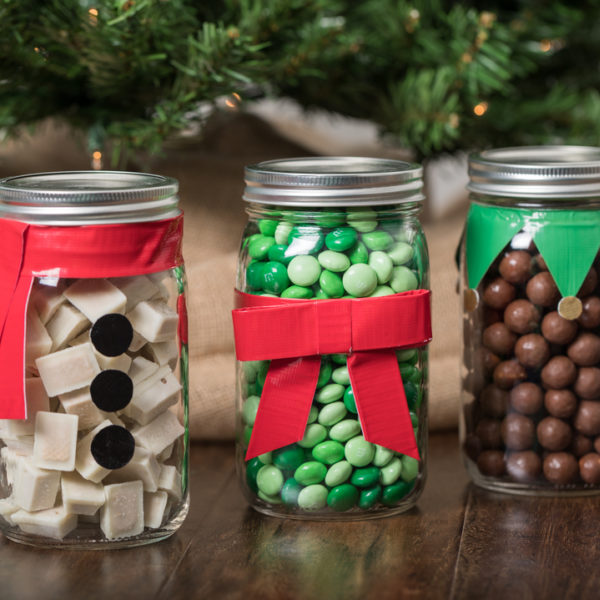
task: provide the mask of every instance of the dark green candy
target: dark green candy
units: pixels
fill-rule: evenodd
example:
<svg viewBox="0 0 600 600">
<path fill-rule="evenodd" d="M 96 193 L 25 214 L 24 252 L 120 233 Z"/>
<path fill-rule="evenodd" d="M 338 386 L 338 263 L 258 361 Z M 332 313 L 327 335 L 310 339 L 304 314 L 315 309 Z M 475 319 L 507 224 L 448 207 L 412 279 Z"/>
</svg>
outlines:
<svg viewBox="0 0 600 600">
<path fill-rule="evenodd" d="M 258 487 L 256 481 L 257 473 L 264 465 L 257 456 L 246 463 L 246 480 L 250 488 L 256 493 L 258 493 Z"/>
<path fill-rule="evenodd" d="M 348 411 L 354 414 L 358 414 L 354 397 L 353 391 L 351 386 L 348 386 L 345 391 L 343 398 L 343 401 Z"/>
<path fill-rule="evenodd" d="M 279 244 L 275 244 L 269 248 L 268 253 L 268 260 L 273 261 L 284 263 L 283 264 L 288 266 L 289 262 L 295 257 L 286 255 L 287 245 Z"/>
<path fill-rule="evenodd" d="M 416 408 L 417 394 L 417 388 L 413 383 L 409 381 L 403 380 L 404 390 L 408 405 L 409 409 L 413 410 Z"/>
<path fill-rule="evenodd" d="M 270 364 L 270 361 L 261 361 L 261 362 L 258 368 L 257 375 L 257 382 L 256 382 L 260 389 L 262 391 Z"/>
<path fill-rule="evenodd" d="M 324 236 L 319 227 L 307 225 L 301 225 L 293 227 L 288 237 L 288 254 L 294 256 L 301 255 L 314 254 L 320 251 L 323 246 L 324 240 Z"/>
<path fill-rule="evenodd" d="M 378 483 L 379 482 L 380 470 L 376 467 L 367 467 L 365 468 L 357 468 L 353 473 L 350 480 L 352 484 L 360 488 L 368 488 Z"/>
<path fill-rule="evenodd" d="M 318 379 L 317 384 L 317 389 L 321 388 L 328 383 L 331 377 L 332 373 L 332 366 L 330 362 L 325 360 L 322 360 Z"/>
<path fill-rule="evenodd" d="M 371 508 L 380 500 L 382 493 L 382 488 L 379 484 L 375 486 L 367 489 L 361 490 L 360 494 L 360 498 L 358 504 L 359 508 L 366 510 Z"/>
<path fill-rule="evenodd" d="M 283 485 L 280 493 L 283 503 L 289 506 L 296 506 L 298 502 L 298 497 L 300 492 L 303 488 L 293 477 L 286 480 Z"/>
<path fill-rule="evenodd" d="M 311 288 L 296 285 L 292 285 L 284 290 L 281 294 L 281 298 L 296 299 L 308 299 L 313 296 L 313 292 Z"/>
<path fill-rule="evenodd" d="M 328 234 L 325 239 L 325 244 L 328 249 L 336 251 L 344 251 L 354 246 L 358 238 L 357 231 L 350 227 L 338 227 Z"/>
<path fill-rule="evenodd" d="M 342 484 L 331 489 L 327 497 L 327 504 L 335 511 L 341 512 L 349 510 L 357 504 L 359 497 L 359 491 L 353 485 L 347 484 Z"/>
<path fill-rule="evenodd" d="M 273 451 L 272 456 L 273 464 L 283 471 L 295 471 L 304 461 L 305 454 L 302 448 L 294 444 Z"/>
<path fill-rule="evenodd" d="M 414 485 L 414 481 L 409 483 L 400 480 L 391 485 L 384 487 L 381 502 L 385 505 L 390 507 L 394 506 L 411 491 Z"/>
<path fill-rule="evenodd" d="M 264 279 L 263 278 L 263 274 L 265 263 L 258 261 L 254 261 L 249 264 L 246 270 L 246 278 L 247 286 L 252 289 L 257 290 L 262 289 Z"/>
<path fill-rule="evenodd" d="M 289 286 L 289 280 L 286 267 L 282 263 L 274 261 L 265 262 L 264 264 L 262 276 L 263 277 L 262 288 L 264 291 L 279 295 L 283 290 Z"/>
</svg>

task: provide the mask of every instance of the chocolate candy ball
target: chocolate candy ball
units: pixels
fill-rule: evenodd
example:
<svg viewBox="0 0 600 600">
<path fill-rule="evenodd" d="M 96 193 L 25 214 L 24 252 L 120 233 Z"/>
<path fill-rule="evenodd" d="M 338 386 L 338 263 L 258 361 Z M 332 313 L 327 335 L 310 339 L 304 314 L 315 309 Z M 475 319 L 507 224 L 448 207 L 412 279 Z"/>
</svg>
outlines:
<svg viewBox="0 0 600 600">
<path fill-rule="evenodd" d="M 600 455 L 596 453 L 588 453 L 580 458 L 579 463 L 579 472 L 582 480 L 587 483 L 595 485 L 600 484 Z"/>
<path fill-rule="evenodd" d="M 506 461 L 506 470 L 509 476 L 514 480 L 518 482 L 531 482 L 538 478 L 542 470 L 542 462 L 540 457 L 535 451 L 530 451 L 516 452 L 511 454 Z"/>
<path fill-rule="evenodd" d="M 479 400 L 484 414 L 496 418 L 502 418 L 506 413 L 509 401 L 509 396 L 508 392 L 493 384 L 489 384 L 482 390 Z"/>
<path fill-rule="evenodd" d="M 535 439 L 535 426 L 533 421 L 529 418 L 523 415 L 517 413 L 513 413 L 506 416 L 502 422 L 501 429 L 502 438 L 506 447 L 512 450 L 526 450 L 533 446 Z"/>
<path fill-rule="evenodd" d="M 476 460 L 482 450 L 482 445 L 480 440 L 475 434 L 470 434 L 465 437 L 464 448 L 465 452 L 470 459 L 474 461 Z"/>
<path fill-rule="evenodd" d="M 574 385 L 574 390 L 577 395 L 586 400 L 591 400 L 600 399 L 600 369 L 595 367 L 583 367 L 578 370 L 576 379 Z"/>
<path fill-rule="evenodd" d="M 587 454 L 593 450 L 593 446 L 592 439 L 580 433 L 574 433 L 572 441 L 569 450 L 572 453 L 577 457 L 580 457 Z"/>
<path fill-rule="evenodd" d="M 499 267 L 499 271 L 503 278 L 510 283 L 517 284 L 521 284 L 525 282 L 529 279 L 531 272 L 531 255 L 527 252 L 520 250 L 516 250 L 506 254 L 501 261 Z"/>
<path fill-rule="evenodd" d="M 568 346 L 567 353 L 570 359 L 578 366 L 592 366 L 600 362 L 600 337 L 590 332 L 584 332 L 579 334 L 575 340 Z"/>
<path fill-rule="evenodd" d="M 582 400 L 579 404 L 573 422 L 575 429 L 579 432 L 587 436 L 595 436 L 600 435 L 600 403 L 598 402 L 587 400 Z"/>
<path fill-rule="evenodd" d="M 578 297 L 582 298 L 594 293 L 595 290 L 598 284 L 598 276 L 596 270 L 592 267 L 588 273 L 577 295 Z"/>
<path fill-rule="evenodd" d="M 499 310 L 493 309 L 486 306 L 483 311 L 483 322 L 486 327 L 494 323 L 501 322 L 502 320 L 502 312 Z"/>
<path fill-rule="evenodd" d="M 530 301 L 537 305 L 545 307 L 555 307 L 560 297 L 560 293 L 551 274 L 547 271 L 543 271 L 531 278 L 528 282 L 526 288 L 526 294 Z"/>
<path fill-rule="evenodd" d="M 593 446 L 594 450 L 598 453 L 600 453 L 600 437 L 596 437 L 593 442 Z"/>
<path fill-rule="evenodd" d="M 576 478 L 579 471 L 577 459 L 572 454 L 564 452 L 555 452 L 547 455 L 543 462 L 543 471 L 544 475 L 548 481 L 554 484 L 559 485 L 567 484 L 573 482 Z"/>
<path fill-rule="evenodd" d="M 577 333 L 577 323 L 569 320 L 562 318 L 556 310 L 547 314 L 544 318 L 542 322 L 541 328 L 543 336 L 551 343 L 562 345 L 570 343 L 574 338 Z"/>
<path fill-rule="evenodd" d="M 539 310 L 530 302 L 523 299 L 512 301 L 506 308 L 504 314 L 504 321 L 508 328 L 515 333 L 524 334 L 529 333 L 536 329 L 540 321 L 541 316 Z"/>
<path fill-rule="evenodd" d="M 568 418 L 574 414 L 577 408 L 577 399 L 574 393 L 568 389 L 559 389 L 555 390 L 551 389 L 546 391 L 544 398 L 544 405 L 547 411 L 553 416 L 560 418 Z"/>
<path fill-rule="evenodd" d="M 509 303 L 516 298 L 516 291 L 513 285 L 502 278 L 496 278 L 487 285 L 484 289 L 482 297 L 485 304 L 492 309 L 500 310 L 504 310 Z"/>
<path fill-rule="evenodd" d="M 492 374 L 496 367 L 500 364 L 501 360 L 498 356 L 486 348 L 485 347 L 481 349 L 483 367 L 486 374 Z"/>
<path fill-rule="evenodd" d="M 524 366 L 532 368 L 540 368 L 547 362 L 550 357 L 550 349 L 548 343 L 541 335 L 532 333 L 523 336 L 518 339 L 515 345 L 515 354 L 520 363 Z"/>
<path fill-rule="evenodd" d="M 517 360 L 508 360 L 499 363 L 493 371 L 493 380 L 496 385 L 503 389 L 509 389 L 521 381 L 525 380 L 527 378 L 527 374 L 523 366 Z"/>
<path fill-rule="evenodd" d="M 547 265 L 544 259 L 541 254 L 538 254 L 533 258 L 535 266 L 542 271 L 547 271 L 548 269 Z"/>
<path fill-rule="evenodd" d="M 577 369 L 571 360 L 565 356 L 554 356 L 545 365 L 541 372 L 541 376 L 542 382 L 545 388 L 560 389 L 570 386 L 575 380 L 577 376 Z"/>
<path fill-rule="evenodd" d="M 536 430 L 539 443 L 546 449 L 552 451 L 559 451 L 568 447 L 572 440 L 572 431 L 570 426 L 560 419 L 553 417 L 545 417 L 538 425 Z"/>
<path fill-rule="evenodd" d="M 510 354 L 513 350 L 517 337 L 514 333 L 509 330 L 503 322 L 498 322 L 487 327 L 483 332 L 482 340 L 484 345 L 490 350 L 496 354 L 502 356 Z"/>
<path fill-rule="evenodd" d="M 579 324 L 586 329 L 594 329 L 600 326 L 600 297 L 596 296 L 590 296 L 582 300 L 582 306 L 583 310 L 581 315 L 578 320 Z"/>
<path fill-rule="evenodd" d="M 499 477 L 503 475 L 505 470 L 504 454 L 502 451 L 494 450 L 486 450 L 481 453 L 477 459 L 477 467 L 482 474 L 493 477 Z"/>
<path fill-rule="evenodd" d="M 513 409 L 518 412 L 527 415 L 531 415 L 536 413 L 542 408 L 544 396 L 542 389 L 534 383 L 530 382 L 524 382 L 513 388 L 510 392 L 510 404 Z"/>
<path fill-rule="evenodd" d="M 502 441 L 500 421 L 488 418 L 484 418 L 479 421 L 475 429 L 475 433 L 480 440 L 483 448 L 488 449 L 496 449 L 502 447 Z"/>
</svg>

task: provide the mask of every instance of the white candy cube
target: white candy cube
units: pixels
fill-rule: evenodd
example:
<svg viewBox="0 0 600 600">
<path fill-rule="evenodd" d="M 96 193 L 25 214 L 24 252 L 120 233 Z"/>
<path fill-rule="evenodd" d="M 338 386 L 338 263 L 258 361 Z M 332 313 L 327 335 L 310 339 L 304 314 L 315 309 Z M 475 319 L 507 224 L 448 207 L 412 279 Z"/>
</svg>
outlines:
<svg viewBox="0 0 600 600">
<path fill-rule="evenodd" d="M 172 443 L 183 434 L 185 430 L 177 418 L 175 414 L 169 411 L 165 411 L 150 423 L 132 432 L 132 434 L 137 443 L 146 448 L 156 455 L 160 454 L 168 445 Z"/>
<path fill-rule="evenodd" d="M 148 492 L 153 492 L 157 491 L 161 467 L 152 453 L 148 450 L 142 447 L 136 446 L 132 457 L 129 463 L 123 467 L 112 471 L 107 477 L 104 482 L 106 484 L 120 483 L 135 480 L 141 480 L 145 491 Z"/>
<path fill-rule="evenodd" d="M 134 329 L 132 340 L 128 349 L 128 351 L 134 353 L 139 351 L 148 341 L 136 331 Z"/>
<path fill-rule="evenodd" d="M 15 503 L 20 507 L 28 511 L 35 511 L 47 509 L 54 506 L 60 483 L 60 473 L 57 471 L 51 471 L 40 469 L 35 466 L 27 459 L 19 461 L 13 487 L 13 498 Z"/>
<path fill-rule="evenodd" d="M 59 395 L 60 403 L 67 414 L 76 415 L 78 418 L 78 428 L 80 431 L 89 429 L 101 423 L 105 418 L 104 413 L 99 410 L 92 400 L 89 388 L 84 388 Z"/>
<path fill-rule="evenodd" d="M 25 383 L 25 391 L 27 411 L 27 419 L 23 420 L 2 420 L 5 429 L 3 437 L 13 438 L 19 436 L 32 436 L 34 432 L 36 414 L 40 411 L 50 411 L 49 399 L 42 382 L 41 378 L 26 378 Z"/>
<path fill-rule="evenodd" d="M 161 465 L 161 469 L 158 486 L 159 490 L 166 491 L 169 495 L 177 500 L 181 500 L 182 494 L 182 480 L 181 475 L 177 470 L 175 466 L 169 465 Z"/>
<path fill-rule="evenodd" d="M 93 515 L 104 504 L 105 500 L 104 490 L 102 485 L 88 481 L 76 473 L 63 474 L 61 481 L 61 490 L 63 506 L 67 512 L 84 515 Z"/>
<path fill-rule="evenodd" d="M 124 410 L 125 414 L 139 423 L 145 425 L 178 401 L 181 387 L 177 379 L 173 374 L 168 367 L 163 367 L 153 375 L 139 384 L 135 387 L 133 397 L 131 401 Z"/>
<path fill-rule="evenodd" d="M 144 520 L 145 526 L 155 529 L 159 528 L 163 521 L 168 499 L 166 492 L 159 491 L 159 492 L 152 493 L 144 492 Z"/>
<path fill-rule="evenodd" d="M 65 286 L 61 283 L 56 287 L 41 285 L 35 285 L 32 289 L 30 299 L 30 305 L 34 306 L 43 324 L 46 324 L 52 317 L 58 309 L 66 300 L 62 293 Z"/>
<path fill-rule="evenodd" d="M 94 354 L 99 365 L 102 370 L 112 369 L 127 372 L 131 365 L 132 360 L 130 356 L 126 354 L 122 354 L 114 357 L 104 355 L 94 348 Z M 90 342 L 90 332 L 86 331 L 69 342 L 69 346 L 75 346 Z"/>
<path fill-rule="evenodd" d="M 69 533 L 77 527 L 77 515 L 68 513 L 63 506 L 32 513 L 21 510 L 13 514 L 11 518 L 24 532 L 32 534 L 61 540 Z"/>
<path fill-rule="evenodd" d="M 174 339 L 169 341 L 154 343 L 150 343 L 145 347 L 144 351 L 151 360 L 161 366 L 169 365 L 171 369 L 175 368 L 179 353 L 177 342 Z"/>
<path fill-rule="evenodd" d="M 174 443 L 172 443 L 164 449 L 161 453 L 157 455 L 157 460 L 160 462 L 164 462 L 170 458 L 172 454 L 174 447 Z"/>
<path fill-rule="evenodd" d="M 130 277 L 115 278 L 110 280 L 113 284 L 123 292 L 127 298 L 126 309 L 127 313 L 136 306 L 139 302 L 150 299 L 158 293 L 159 289 L 148 276 L 141 275 Z"/>
<path fill-rule="evenodd" d="M 104 487 L 105 497 L 105 504 L 101 507 L 100 526 L 107 539 L 114 539 L 138 535 L 143 532 L 144 524 L 143 488 L 141 480 L 131 482 L 108 485 Z"/>
<path fill-rule="evenodd" d="M 6 483 L 9 485 L 13 485 L 16 479 L 16 475 L 21 461 L 26 460 L 26 456 L 11 448 L 4 446 L 0 451 L 0 458 L 4 466 L 4 470 L 6 475 Z"/>
<path fill-rule="evenodd" d="M 92 323 L 105 314 L 116 313 L 124 314 L 127 300 L 126 296 L 115 286 L 106 279 L 79 279 L 63 292 L 65 297 L 89 319 Z"/>
<path fill-rule="evenodd" d="M 78 417 L 74 415 L 48 412 L 38 412 L 36 417 L 33 453 L 33 464 L 40 468 L 63 471 L 73 471 L 75 467 L 76 448 L 77 444 Z"/>
<path fill-rule="evenodd" d="M 31 309 L 27 311 L 26 326 L 26 367 L 33 367 L 36 359 L 47 354 L 51 351 L 53 345 L 53 341 L 40 319 L 36 311 Z"/>
<path fill-rule="evenodd" d="M 75 468 L 84 478 L 95 483 L 99 482 L 111 471 L 99 465 L 95 460 L 91 452 L 91 445 L 96 434 L 106 427 L 112 424 L 110 420 L 106 419 L 80 440 L 77 446 Z"/>
<path fill-rule="evenodd" d="M 71 340 L 75 338 L 90 325 L 89 320 L 80 312 L 73 307 L 67 304 L 59 306 L 54 316 L 47 322 L 46 328 L 53 341 L 52 349 L 55 351 L 64 348 Z"/>
<path fill-rule="evenodd" d="M 56 396 L 82 388 L 90 385 L 95 376 L 101 371 L 96 358 L 91 343 L 87 343 L 59 351 L 37 359 L 36 365 L 48 396 Z"/>
<path fill-rule="evenodd" d="M 178 324 L 178 315 L 165 303 L 159 300 L 142 301 L 127 315 L 134 329 L 150 342 L 162 342 L 176 339 Z"/>
<path fill-rule="evenodd" d="M 0 500 L 0 515 L 6 520 L 9 525 L 14 525 L 14 521 L 12 519 L 12 515 L 16 512 L 20 510 L 20 507 L 14 503 L 11 497 L 3 499 Z"/>
<path fill-rule="evenodd" d="M 138 357 L 134 358 L 128 373 L 131 380 L 136 385 L 143 381 L 158 371 L 159 365 L 139 355 Z"/>
</svg>

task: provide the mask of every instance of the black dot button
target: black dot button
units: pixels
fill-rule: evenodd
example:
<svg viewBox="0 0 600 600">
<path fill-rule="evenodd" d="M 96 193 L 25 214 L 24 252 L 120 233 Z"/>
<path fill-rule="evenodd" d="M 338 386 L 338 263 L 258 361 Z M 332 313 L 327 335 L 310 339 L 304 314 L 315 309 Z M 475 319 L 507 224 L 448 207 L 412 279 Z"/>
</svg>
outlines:
<svg viewBox="0 0 600 600">
<path fill-rule="evenodd" d="M 117 469 L 122 467 L 129 463 L 134 453 L 135 445 L 135 441 L 131 433 L 126 429 L 117 425 L 111 425 L 102 429 L 93 439 L 91 445 L 91 452 L 94 459 L 99 465 L 107 469 Z"/>
<path fill-rule="evenodd" d="M 116 313 L 112 313 L 100 317 L 93 325 L 90 335 L 91 341 L 94 346 L 101 354 L 112 357 L 120 355 L 127 351 L 133 339 L 133 329 L 131 324 L 125 316 Z"/>
<path fill-rule="evenodd" d="M 92 400 L 99 409 L 106 412 L 113 412 L 121 410 L 127 406 L 131 400 L 133 393 L 133 382 L 127 374 L 118 370 L 109 369 L 99 373 L 92 382 L 90 388 L 90 392 Z"/>
</svg>

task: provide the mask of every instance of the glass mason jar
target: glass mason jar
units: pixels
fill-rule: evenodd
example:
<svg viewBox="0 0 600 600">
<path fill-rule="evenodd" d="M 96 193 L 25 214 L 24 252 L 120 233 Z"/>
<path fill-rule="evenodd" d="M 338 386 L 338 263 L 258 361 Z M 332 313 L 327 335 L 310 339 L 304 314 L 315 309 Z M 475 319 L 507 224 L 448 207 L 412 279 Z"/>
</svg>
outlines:
<svg viewBox="0 0 600 600">
<path fill-rule="evenodd" d="M 245 195 L 249 220 L 241 244 L 234 315 L 237 362 L 237 468 L 244 494 L 253 508 L 266 514 L 296 518 L 359 519 L 390 515 L 410 509 L 416 503 L 425 483 L 427 442 L 427 346 L 430 336 L 428 249 L 418 217 L 422 201 L 422 169 L 416 164 L 372 158 L 324 157 L 268 161 L 247 168 Z"/>
<path fill-rule="evenodd" d="M 489 150 L 470 157 L 470 189 L 472 202 L 468 216 L 462 251 L 461 284 L 464 302 L 463 404 L 461 434 L 467 470 L 475 483 L 491 490 L 528 494 L 584 494 L 600 492 L 600 289 L 598 282 L 600 231 L 600 148 L 551 146 Z"/>
<path fill-rule="evenodd" d="M 0 245 L 2 253 L 0 300 L 0 358 L 4 361 L 0 379 L 0 530 L 10 540 L 38 546 L 100 548 L 135 546 L 166 538 L 179 528 L 188 511 L 187 346 L 184 267 L 181 253 L 182 215 L 177 206 L 177 181 L 160 176 L 136 173 L 96 171 L 24 175 L 0 180 Z"/>
</svg>

